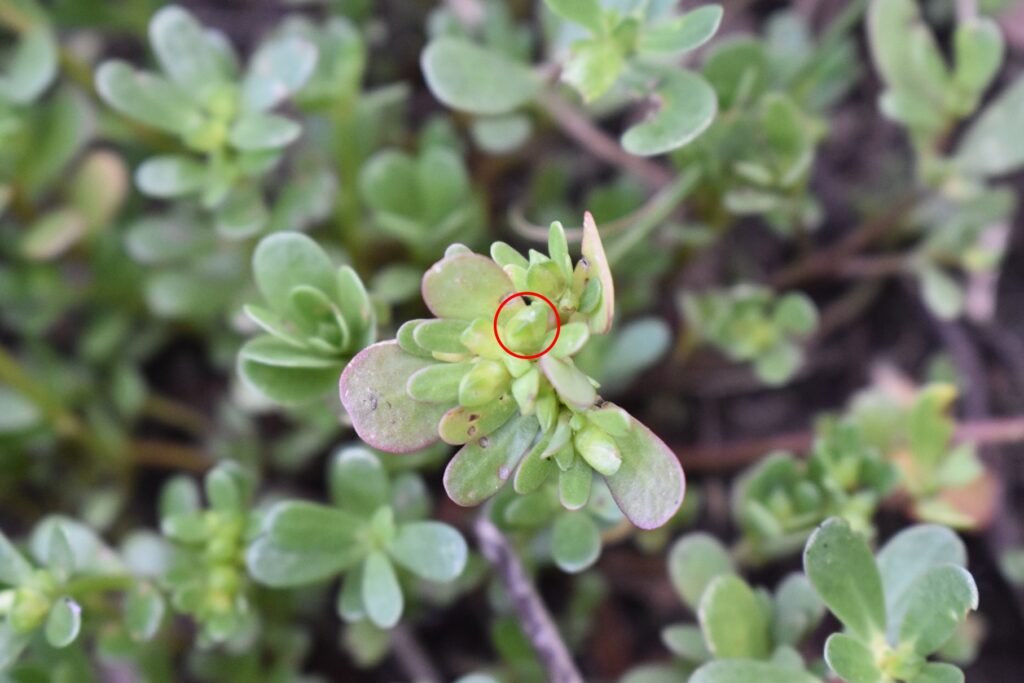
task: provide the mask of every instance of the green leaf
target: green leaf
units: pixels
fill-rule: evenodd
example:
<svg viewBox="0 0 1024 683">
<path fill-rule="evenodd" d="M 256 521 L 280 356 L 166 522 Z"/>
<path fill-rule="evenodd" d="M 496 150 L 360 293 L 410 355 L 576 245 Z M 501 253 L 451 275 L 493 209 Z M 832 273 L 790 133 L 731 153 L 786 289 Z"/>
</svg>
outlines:
<svg viewBox="0 0 1024 683">
<path fill-rule="evenodd" d="M 379 458 L 367 449 L 359 446 L 342 448 L 331 461 L 329 469 L 329 483 L 332 503 L 361 517 L 368 517 L 389 501 L 390 487 L 387 475 Z"/>
<path fill-rule="evenodd" d="M 262 335 L 248 341 L 239 352 L 239 357 L 247 361 L 284 368 L 327 368 L 334 369 L 339 374 L 343 363 L 339 359 L 327 357 L 305 349 L 301 349 L 276 337 L 268 335 Z"/>
<path fill-rule="evenodd" d="M 786 332 L 798 335 L 809 335 L 817 325 L 818 319 L 817 310 L 810 298 L 800 292 L 793 292 L 782 297 L 778 302 L 773 313 L 773 322 Z"/>
<path fill-rule="evenodd" d="M 838 518 L 831 518 L 816 529 L 807 542 L 803 557 L 804 570 L 820 596 L 828 607 L 852 634 L 869 643 L 880 634 L 885 635 L 886 613 L 881 579 L 873 556 L 864 538 L 852 530 L 847 522 Z"/>
<path fill-rule="evenodd" d="M 27 431 L 40 424 L 43 420 L 43 416 L 37 406 L 22 395 L 3 386 L 0 386 L 0 436 Z"/>
<path fill-rule="evenodd" d="M 496 155 L 508 154 L 522 147 L 530 137 L 533 130 L 533 125 L 530 118 L 524 115 L 516 114 L 480 117 L 473 120 L 470 130 L 474 141 L 478 147 L 489 154 Z"/>
<path fill-rule="evenodd" d="M 566 405 L 579 410 L 585 410 L 591 407 L 597 400 L 597 393 L 589 378 L 568 359 L 561 359 L 547 353 L 538 360 L 538 366 L 555 390 L 560 398 Z"/>
<path fill-rule="evenodd" d="M 946 564 L 965 567 L 967 562 L 966 549 L 957 534 L 947 527 L 931 524 L 914 526 L 903 530 L 889 540 L 879 552 L 876 559 L 884 589 L 887 612 L 891 626 L 889 635 L 895 642 L 897 626 L 902 623 L 907 607 L 912 586 L 930 569 Z"/>
<path fill-rule="evenodd" d="M 243 513 L 249 502 L 253 485 L 249 472 L 233 461 L 226 461 L 219 464 L 208 473 L 204 481 L 206 495 L 212 509 L 222 512 L 231 513 Z"/>
<path fill-rule="evenodd" d="M 301 126 L 297 123 L 284 117 L 272 114 L 260 113 L 251 113 L 240 118 L 232 127 L 229 133 L 229 141 L 235 148 L 245 151 L 258 151 L 278 149 L 287 146 L 298 138 L 301 133 Z"/>
<path fill-rule="evenodd" d="M 284 405 L 296 405 L 309 402 L 326 394 L 334 388 L 341 368 L 340 364 L 329 367 L 318 368 L 269 365 L 239 355 L 238 374 L 244 382 L 261 394 L 275 402 Z"/>
<path fill-rule="evenodd" d="M 602 544 L 599 528 L 590 515 L 582 511 L 564 513 L 557 517 L 552 528 L 551 545 L 552 557 L 559 568 L 566 572 L 573 573 L 581 572 L 594 564 L 600 555 Z"/>
<path fill-rule="evenodd" d="M 132 639 L 138 642 L 145 642 L 151 640 L 157 633 L 163 620 L 166 609 L 165 602 L 161 593 L 149 583 L 138 583 L 127 594 L 125 609 L 124 623 Z"/>
<path fill-rule="evenodd" d="M 900 643 L 908 645 L 924 657 L 936 651 L 951 637 L 957 626 L 966 616 L 970 610 L 976 610 L 978 606 L 978 590 L 973 578 L 966 569 L 953 565 L 945 565 L 931 568 L 914 582 L 908 593 L 906 610 L 899 628 L 898 637 Z"/>
<path fill-rule="evenodd" d="M 81 609 L 80 605 L 67 596 L 56 601 L 50 611 L 45 626 L 45 634 L 47 642 L 54 648 L 63 648 L 71 644 L 77 637 L 81 628 Z"/>
<path fill-rule="evenodd" d="M 601 299 L 600 303 L 594 312 L 590 314 L 589 323 L 591 332 L 598 334 L 607 334 L 611 329 L 614 315 L 615 297 L 615 290 L 609 262 L 604 249 L 602 241 L 592 214 L 588 211 L 584 215 L 581 249 L 582 255 L 588 264 L 588 280 L 595 279 L 600 283 L 601 293 Z"/>
<path fill-rule="evenodd" d="M 710 662 L 699 669 L 689 678 L 689 683 L 820 683 L 818 678 L 807 672 L 797 671 L 774 663 L 740 660 Z"/>
<path fill-rule="evenodd" d="M 830 636 L 826 642 L 824 655 L 827 663 L 832 670 L 847 683 L 884 683 L 890 679 L 878 668 L 874 661 L 874 657 L 869 647 L 860 640 L 850 635 L 835 633 Z"/>
<path fill-rule="evenodd" d="M 690 662 L 702 663 L 715 658 L 708 649 L 700 628 L 690 625 L 673 625 L 662 630 L 661 638 L 666 647 L 674 654 Z"/>
<path fill-rule="evenodd" d="M 625 58 L 619 42 L 610 36 L 593 40 L 581 41 L 573 46 L 571 56 L 566 62 L 561 74 L 561 79 L 579 92 L 585 102 L 592 102 L 606 93 L 614 86 L 625 66 Z"/>
<path fill-rule="evenodd" d="M 283 232 L 270 235 L 261 240 L 254 251 L 252 261 L 253 276 L 261 294 L 275 312 L 291 320 L 299 317 L 290 298 L 291 290 L 300 285 L 308 285 L 325 293 L 335 291 L 336 283 L 335 270 L 328 255 L 315 241 L 303 234 L 295 232 Z"/>
<path fill-rule="evenodd" d="M 470 252 L 444 258 L 435 264 L 423 275 L 422 292 L 424 302 L 436 317 L 471 321 L 478 318 L 493 319 L 499 305 L 514 290 L 512 282 L 504 271 L 492 259 Z"/>
<path fill-rule="evenodd" d="M 620 679 L 618 683 L 680 683 L 688 678 L 689 670 L 678 666 L 654 665 L 642 665 L 631 669 Z"/>
<path fill-rule="evenodd" d="M 51 535 L 49 547 L 47 551 L 46 563 L 48 567 L 60 581 L 65 581 L 76 572 L 76 564 L 74 555 L 67 536 L 62 527 L 57 525 Z"/>
<path fill-rule="evenodd" d="M 697 138 L 712 124 L 718 110 L 718 102 L 714 90 L 702 76 L 686 70 L 658 70 L 660 82 L 654 93 L 661 105 L 653 117 L 628 129 L 622 136 L 621 143 L 626 151 L 641 156 L 655 156 L 683 147 Z"/>
<path fill-rule="evenodd" d="M 784 384 L 796 374 L 803 360 L 803 354 L 800 347 L 795 344 L 782 342 L 761 353 L 755 360 L 754 369 L 759 379 L 767 384 L 775 386 Z"/>
<path fill-rule="evenodd" d="M 82 239 L 87 232 L 88 227 L 83 217 L 76 210 L 64 208 L 51 211 L 32 223 L 20 241 L 20 251 L 27 258 L 38 261 L 52 260 L 64 253 Z"/>
<path fill-rule="evenodd" d="M 973 17 L 958 25 L 954 35 L 955 65 L 953 74 L 954 82 L 960 87 L 972 94 L 980 94 L 986 89 L 998 72 L 1004 57 L 1005 46 L 998 24 L 988 17 Z"/>
<path fill-rule="evenodd" d="M 317 48 L 311 41 L 295 35 L 285 35 L 273 39 L 262 45 L 257 51 L 250 62 L 242 87 L 242 108 L 247 111 L 267 111 L 298 91 L 312 75 L 317 62 Z"/>
<path fill-rule="evenodd" d="M 954 279 L 939 267 L 929 265 L 922 268 L 919 272 L 923 298 L 929 309 L 938 317 L 944 320 L 951 320 L 956 318 L 961 314 L 964 304 L 964 292 Z"/>
<path fill-rule="evenodd" d="M 580 25 L 586 28 L 594 34 L 599 34 L 604 31 L 603 18 L 603 10 L 599 0 L 544 0 L 547 7 L 555 14 L 563 19 Z"/>
<path fill-rule="evenodd" d="M 747 37 L 740 37 L 719 41 L 713 46 L 703 64 L 702 73 L 717 94 L 719 107 L 725 112 L 742 104 L 755 101 L 766 88 L 769 81 L 769 63 L 764 44 L 755 39 Z"/>
<path fill-rule="evenodd" d="M 337 612 L 342 619 L 349 622 L 359 622 L 364 620 L 366 616 L 362 598 L 362 578 L 364 565 L 360 564 L 354 567 L 344 575 L 337 599 Z"/>
<path fill-rule="evenodd" d="M 230 81 L 231 76 L 220 53 L 205 30 L 190 13 L 180 7 L 172 5 L 163 8 L 154 15 L 149 26 L 149 38 L 161 68 L 173 80 L 188 91 L 202 97 L 211 86 Z"/>
<path fill-rule="evenodd" d="M 997 176 L 1012 172 L 1024 165 L 1024 137 L 1019 135 L 1019 123 L 1024 117 L 1024 75 L 1002 91 L 996 99 L 988 105 L 979 117 L 970 125 L 957 146 L 954 158 L 958 166 L 968 173 L 986 176 Z"/>
<path fill-rule="evenodd" d="M 21 36 L 14 50 L 7 58 L 5 66 L 5 73 L 0 73 L 0 99 L 5 99 L 18 104 L 29 104 L 43 93 L 53 80 L 57 73 L 59 48 L 55 36 L 49 27 L 38 24 L 29 27 Z"/>
<path fill-rule="evenodd" d="M 686 535 L 675 542 L 669 552 L 668 563 L 669 576 L 676 591 L 691 609 L 696 610 L 709 583 L 720 575 L 735 574 L 735 569 L 731 558 L 726 548 L 714 537 L 701 531 Z"/>
<path fill-rule="evenodd" d="M 500 54 L 459 38 L 443 37 L 431 41 L 421 55 L 421 67 L 428 86 L 438 100 L 451 107 L 476 114 L 495 115 L 508 113 L 532 99 L 540 87 L 540 81 L 527 67 L 511 60 Z"/>
<path fill-rule="evenodd" d="M 460 533 L 453 527 L 439 522 L 427 521 L 410 523 L 402 526 L 388 550 L 391 557 L 401 566 L 424 579 L 437 582 L 451 582 L 460 576 L 466 565 L 468 554 L 467 544 Z"/>
<path fill-rule="evenodd" d="M 682 502 L 685 491 L 685 477 L 679 461 L 674 453 L 649 429 L 631 416 L 631 426 L 628 434 L 615 438 L 623 457 L 622 464 L 616 474 L 605 479 L 618 506 L 634 525 L 642 529 L 652 529 L 662 526 L 675 514 Z"/>
<path fill-rule="evenodd" d="M 135 183 L 144 195 L 165 199 L 171 199 L 188 195 L 195 195 L 208 182 L 206 166 L 192 158 L 175 155 L 160 157 L 153 157 L 144 161 L 135 172 Z"/>
<path fill-rule="evenodd" d="M 559 499 L 564 508 L 572 511 L 581 509 L 589 502 L 594 476 L 593 471 L 583 459 L 575 455 L 569 446 L 556 453 L 554 458 L 562 470 L 559 474 L 558 483 Z M 570 459 L 567 465 L 560 461 L 560 456 L 567 455 Z"/>
<path fill-rule="evenodd" d="M 391 563 L 383 552 L 377 551 L 370 554 L 365 561 L 362 576 L 362 599 L 368 617 L 373 623 L 382 628 L 392 628 L 399 620 L 403 611 L 404 601 L 402 591 Z"/>
<path fill-rule="evenodd" d="M 15 631 L 5 619 L 0 625 L 0 672 L 4 672 L 11 668 L 16 662 L 30 642 L 32 634 L 22 634 Z"/>
<path fill-rule="evenodd" d="M 219 209 L 216 216 L 216 226 L 218 234 L 228 239 L 243 239 L 256 234 L 264 228 L 269 219 L 269 212 L 266 206 L 260 188 L 254 184 L 237 188 L 230 193 Z"/>
<path fill-rule="evenodd" d="M 503 487 L 532 443 L 539 429 L 537 419 L 531 415 L 508 420 L 499 430 L 464 446 L 450 460 L 444 472 L 444 486 L 450 498 L 456 503 L 463 506 L 475 506 L 490 497 Z"/>
<path fill-rule="evenodd" d="M 696 49 L 712 38 L 719 28 L 723 14 L 722 5 L 711 4 L 699 7 L 680 16 L 648 26 L 641 30 L 638 41 L 637 50 L 642 53 L 659 54 L 682 54 Z"/>
<path fill-rule="evenodd" d="M 256 581 L 274 587 L 287 587 L 305 585 L 326 580 L 351 567 L 365 556 L 366 551 L 358 536 L 363 527 L 362 521 L 341 510 L 311 503 L 294 501 L 276 504 L 267 514 L 261 535 L 249 546 L 246 555 L 246 567 Z"/>
<path fill-rule="evenodd" d="M 440 319 L 425 320 L 413 330 L 413 339 L 419 347 L 435 353 L 456 355 L 465 354 L 466 350 L 461 341 L 461 336 L 467 327 L 465 321 Z"/>
<path fill-rule="evenodd" d="M 172 82 L 149 72 L 137 71 L 128 63 L 118 60 L 112 60 L 102 64 L 96 72 L 96 89 L 105 102 L 120 113 L 156 128 L 181 135 L 200 120 L 200 114 L 186 93 Z"/>
<path fill-rule="evenodd" d="M 719 659 L 745 658 L 750 659 L 764 659 L 771 653 L 771 646 L 768 620 L 762 605 L 747 583 L 733 574 L 721 574 L 708 584 L 701 598 L 698 615 L 709 650 Z"/>
<path fill-rule="evenodd" d="M 942 663 L 925 663 L 917 675 L 907 681 L 909 683 L 964 683 L 965 677 L 962 671 L 952 664 Z"/>
<path fill-rule="evenodd" d="M 479 441 L 507 423 L 517 413 L 517 406 L 510 394 L 506 393 L 485 405 L 473 407 L 456 406 L 444 414 L 437 427 L 437 431 L 443 441 L 453 445 L 460 445 Z"/>
<path fill-rule="evenodd" d="M 341 315 L 349 329 L 351 341 L 358 348 L 362 348 L 372 343 L 376 338 L 376 315 L 374 307 L 369 295 L 362 281 L 354 269 L 347 265 L 339 268 L 336 275 L 338 298 L 340 303 Z"/>
<path fill-rule="evenodd" d="M 462 379 L 473 366 L 469 361 L 462 363 L 439 363 L 425 367 L 417 371 L 410 376 L 406 387 L 409 396 L 418 401 L 451 404 L 458 402 L 459 388 Z"/>
<path fill-rule="evenodd" d="M 446 411 L 447 405 L 416 402 L 406 392 L 407 379 L 415 372 L 434 363 L 433 361 L 407 354 L 393 341 L 376 343 L 366 348 L 350 361 L 340 379 L 340 397 L 359 437 L 373 447 L 390 452 L 408 453 L 425 447 L 438 440 L 437 425 Z"/>
<path fill-rule="evenodd" d="M 792 573 L 781 583 L 775 594 L 775 604 L 772 630 L 774 642 L 778 645 L 789 645 L 796 646 L 817 627 L 824 615 L 825 607 L 808 579 L 802 573 Z"/>
<path fill-rule="evenodd" d="M 3 532 L 0 532 L 0 583 L 13 587 L 17 586 L 28 580 L 33 571 L 32 567 L 20 552 L 14 546 Z"/>
</svg>

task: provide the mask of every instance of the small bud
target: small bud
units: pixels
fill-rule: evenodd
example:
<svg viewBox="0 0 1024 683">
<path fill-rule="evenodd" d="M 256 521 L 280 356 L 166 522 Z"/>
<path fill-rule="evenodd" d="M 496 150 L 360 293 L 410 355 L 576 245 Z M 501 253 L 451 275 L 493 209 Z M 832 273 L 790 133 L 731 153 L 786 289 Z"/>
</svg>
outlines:
<svg viewBox="0 0 1024 683">
<path fill-rule="evenodd" d="M 21 634 L 26 634 L 40 627 L 43 623 L 52 605 L 52 600 L 41 591 L 31 587 L 24 586 L 16 590 L 13 604 L 7 620 L 13 630 Z"/>
<path fill-rule="evenodd" d="M 488 403 L 507 391 L 510 377 L 504 366 L 500 362 L 489 360 L 481 360 L 474 365 L 472 369 L 462 377 L 459 387 L 459 404 L 465 407 L 477 407 Z"/>
<path fill-rule="evenodd" d="M 547 333 L 549 311 L 545 303 L 535 303 L 525 307 L 514 315 L 504 326 L 503 341 L 509 348 L 518 353 L 527 355 L 539 352 L 546 337 Z"/>
<path fill-rule="evenodd" d="M 621 464 L 621 455 L 614 440 L 608 434 L 596 427 L 588 426 L 575 435 L 574 442 L 577 452 L 598 472 L 606 476 L 611 476 L 617 472 Z"/>
<path fill-rule="evenodd" d="M 530 291 L 535 291 L 544 295 L 551 299 L 558 299 L 565 288 L 566 284 L 557 265 L 551 261 L 544 261 L 530 266 L 527 273 L 527 286 Z"/>
</svg>

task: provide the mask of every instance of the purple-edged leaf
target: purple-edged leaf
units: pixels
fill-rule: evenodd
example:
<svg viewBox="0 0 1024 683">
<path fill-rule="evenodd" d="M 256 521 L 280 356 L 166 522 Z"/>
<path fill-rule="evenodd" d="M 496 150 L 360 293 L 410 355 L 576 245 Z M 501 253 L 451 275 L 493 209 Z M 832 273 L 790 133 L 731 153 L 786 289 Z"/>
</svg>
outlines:
<svg viewBox="0 0 1024 683">
<path fill-rule="evenodd" d="M 465 446 L 457 452 L 448 465 L 444 474 L 444 486 L 451 500 L 462 506 L 476 506 L 493 495 L 505 485 L 523 456 L 530 447 L 539 429 L 538 420 L 532 416 L 513 418 L 496 432 Z"/>
<path fill-rule="evenodd" d="M 630 415 L 631 426 L 627 434 L 615 438 L 622 457 L 622 463 L 617 473 L 605 479 L 613 497 L 621 510 L 634 525 L 643 529 L 652 529 L 662 526 L 675 514 L 682 502 L 685 492 L 685 475 L 677 457 L 667 445 L 644 425 Z"/>
<path fill-rule="evenodd" d="M 584 216 L 582 245 L 581 246 L 582 254 L 589 264 L 590 276 L 598 278 L 602 287 L 601 295 L 602 299 L 598 308 L 590 317 L 589 322 L 591 331 L 600 334 L 605 334 L 611 329 L 614 312 L 614 286 L 610 268 L 596 224 L 590 212 L 586 212 Z"/>
<path fill-rule="evenodd" d="M 490 258 L 475 253 L 461 253 L 438 261 L 424 275 L 421 288 L 424 302 L 437 318 L 450 318 L 471 321 L 477 318 L 492 319 L 501 301 L 514 291 L 513 283 L 503 270 Z"/>
<path fill-rule="evenodd" d="M 341 401 L 352 420 L 355 430 L 361 439 L 373 447 L 393 453 L 406 453 L 418 450 L 438 440 L 437 425 L 447 408 L 444 404 L 421 403 L 410 398 L 406 392 L 407 381 L 413 373 L 433 363 L 434 361 L 406 354 L 394 340 L 371 345 L 354 357 L 340 377 L 339 388 Z"/>
</svg>

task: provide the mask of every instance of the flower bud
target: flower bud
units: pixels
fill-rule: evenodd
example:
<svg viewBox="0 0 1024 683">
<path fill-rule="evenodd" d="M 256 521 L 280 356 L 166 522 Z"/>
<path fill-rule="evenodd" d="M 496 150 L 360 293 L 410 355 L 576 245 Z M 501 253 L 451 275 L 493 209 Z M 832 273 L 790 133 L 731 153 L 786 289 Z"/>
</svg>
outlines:
<svg viewBox="0 0 1024 683">
<path fill-rule="evenodd" d="M 621 455 L 614 440 L 608 434 L 596 427 L 588 426 L 575 435 L 574 442 L 577 451 L 594 470 L 606 476 L 611 476 L 617 472 L 621 464 Z"/>
<path fill-rule="evenodd" d="M 504 326 L 503 341 L 509 348 L 518 353 L 526 355 L 538 353 L 547 335 L 548 319 L 549 312 L 546 305 L 535 303 L 525 307 L 514 315 Z"/>
</svg>

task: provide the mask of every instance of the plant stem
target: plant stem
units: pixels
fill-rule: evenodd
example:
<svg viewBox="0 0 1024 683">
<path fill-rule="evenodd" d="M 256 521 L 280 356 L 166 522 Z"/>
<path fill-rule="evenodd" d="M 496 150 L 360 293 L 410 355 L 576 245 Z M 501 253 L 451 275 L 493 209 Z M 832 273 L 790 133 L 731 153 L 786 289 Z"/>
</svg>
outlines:
<svg viewBox="0 0 1024 683">
<path fill-rule="evenodd" d="M 407 625 L 399 623 L 390 632 L 392 650 L 401 667 L 409 678 L 417 683 L 442 683 L 443 679 L 414 633 Z"/>
<path fill-rule="evenodd" d="M 538 656 L 547 673 L 549 683 L 583 683 L 584 679 L 579 672 L 549 613 L 511 546 L 497 527 L 489 520 L 486 510 L 477 516 L 474 528 L 481 551 L 494 567 L 508 594 L 522 627 Z"/>
<path fill-rule="evenodd" d="M 65 589 L 67 593 L 73 597 L 80 597 L 84 594 L 90 594 L 100 592 L 109 592 L 125 590 L 133 585 L 135 579 L 129 575 L 91 575 L 73 579 L 66 584 Z"/>
<path fill-rule="evenodd" d="M 210 469 L 214 463 L 202 452 L 189 446 L 173 443 L 154 440 L 135 440 L 128 447 L 133 463 L 176 470 L 186 470 L 196 472 L 204 472 Z"/>
<path fill-rule="evenodd" d="M 607 257 L 610 264 L 615 264 L 632 249 L 650 234 L 652 230 L 666 220 L 697 184 L 700 177 L 700 170 L 690 167 L 650 200 L 634 225 L 617 240 L 608 244 Z"/>
<path fill-rule="evenodd" d="M 815 436 L 814 431 L 805 431 L 782 433 L 762 438 L 729 442 L 711 446 L 674 446 L 685 468 L 695 471 L 720 471 L 741 468 L 773 450 L 788 450 L 799 454 L 807 451 L 812 447 Z M 1024 414 L 1008 417 L 966 421 L 958 424 L 954 439 L 959 442 L 970 442 L 987 445 L 1004 445 L 1024 442 Z"/>
<path fill-rule="evenodd" d="M 672 170 L 645 158 L 632 155 L 625 151 L 620 144 L 595 125 L 559 94 L 550 88 L 537 97 L 537 102 L 551 117 L 566 134 L 595 156 L 636 176 L 653 189 L 660 189 L 672 182 L 675 175 Z"/>
<path fill-rule="evenodd" d="M 150 392 L 147 396 L 142 407 L 143 414 L 153 419 L 197 437 L 202 437 L 209 433 L 213 427 L 205 415 L 189 406 L 169 398 Z"/>
</svg>

